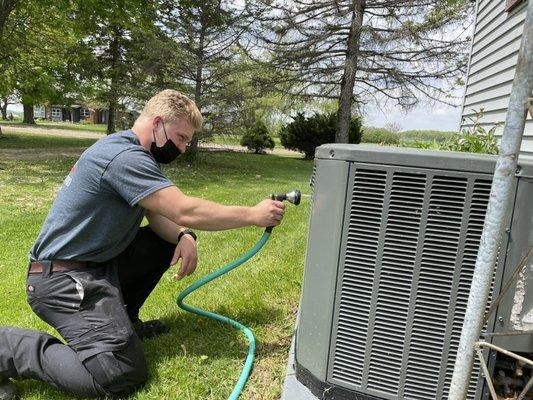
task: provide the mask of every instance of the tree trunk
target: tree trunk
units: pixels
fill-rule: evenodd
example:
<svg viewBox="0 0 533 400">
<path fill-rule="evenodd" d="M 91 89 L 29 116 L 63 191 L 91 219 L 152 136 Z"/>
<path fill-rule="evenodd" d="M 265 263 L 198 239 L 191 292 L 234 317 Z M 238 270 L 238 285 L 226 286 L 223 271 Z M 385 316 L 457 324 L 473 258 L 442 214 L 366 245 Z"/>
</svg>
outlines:
<svg viewBox="0 0 533 400">
<path fill-rule="evenodd" d="M 197 78 L 195 88 L 195 102 L 199 110 L 201 110 L 199 102 L 201 94 L 202 82 L 201 76 L 202 72 L 202 68 L 199 64 L 197 67 L 197 75 L 196 73 Z M 193 137 L 188 150 L 191 158 L 193 159 L 196 157 L 198 150 L 199 135 L 201 135 L 201 128 Z M 198 75 L 200 77 L 198 80 Z"/>
<path fill-rule="evenodd" d="M 339 104 L 337 124 L 335 139 L 336 143 L 349 143 L 349 130 L 351 118 L 351 110 L 353 99 L 353 92 L 357 69 L 357 61 L 359 53 L 360 37 L 363 20 L 363 16 L 366 4 L 366 0 L 353 0 L 352 20 L 349 34 L 345 66 L 341 86 L 341 91 L 339 99 Z"/>
<path fill-rule="evenodd" d="M 28 124 L 35 124 L 34 115 L 34 111 L 33 104 L 23 103 L 23 123 Z"/>
<path fill-rule="evenodd" d="M 8 97 L 1 99 L 1 105 L 0 109 L 2 118 L 2 120 L 7 120 L 7 115 Z"/>
<path fill-rule="evenodd" d="M 18 0 L 5 0 L 1 2 L 0 3 L 0 38 L 4 37 L 3 36 L 3 31 L 10 13 L 13 11 L 16 6 L 18 2 Z"/>
<path fill-rule="evenodd" d="M 109 108 L 107 130 L 107 134 L 111 134 L 115 132 L 115 119 L 118 107 L 118 95 L 117 91 L 120 78 L 119 64 L 120 60 L 120 45 L 119 40 L 120 34 L 120 30 L 117 26 L 113 26 L 113 38 L 110 45 L 111 65 L 110 77 L 111 79 L 109 97 L 108 96 Z"/>
<path fill-rule="evenodd" d="M 205 30 L 203 27 L 200 33 L 198 52 L 198 62 L 196 70 L 195 85 L 195 102 L 197 107 L 201 112 L 201 99 L 203 79 L 203 70 L 204 42 Z M 197 155 L 198 151 L 198 147 L 199 135 L 201 134 L 201 130 L 195 134 L 190 144 L 188 151 L 190 159 L 195 159 Z"/>
</svg>

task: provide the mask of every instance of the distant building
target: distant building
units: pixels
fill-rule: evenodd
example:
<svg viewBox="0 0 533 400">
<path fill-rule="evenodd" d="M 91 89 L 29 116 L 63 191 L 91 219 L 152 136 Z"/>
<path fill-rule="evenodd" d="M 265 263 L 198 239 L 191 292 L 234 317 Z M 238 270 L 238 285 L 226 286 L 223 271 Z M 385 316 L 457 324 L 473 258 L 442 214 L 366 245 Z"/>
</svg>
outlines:
<svg viewBox="0 0 533 400">
<path fill-rule="evenodd" d="M 108 123 L 109 111 L 106 109 L 91 109 L 90 112 L 89 120 L 96 124 L 106 124 Z"/>
<path fill-rule="evenodd" d="M 52 105 L 51 107 L 49 120 L 50 119 L 53 121 L 63 121 L 78 122 L 88 120 L 90 120 L 91 111 L 89 108 L 78 105 L 73 105 L 69 107 L 60 105 Z"/>
<path fill-rule="evenodd" d="M 44 105 L 34 106 L 34 118 L 40 118 L 50 120 L 56 122 L 61 122 L 65 121 L 77 123 L 83 121 L 90 122 L 96 124 L 108 124 L 109 112 L 108 108 L 95 109 L 87 106 L 74 104 L 70 106 L 58 105 L 54 105 L 48 106 Z M 117 111 L 117 118 L 128 118 L 133 119 L 137 117 L 139 113 L 133 110 L 129 110 L 125 111 Z"/>
<path fill-rule="evenodd" d="M 501 137 L 505 120 L 523 31 L 526 13 L 527 0 L 477 0 L 476 9 L 476 20 L 469 65 L 469 69 L 462 112 L 461 129 L 471 127 L 472 123 L 468 118 L 473 118 L 480 109 L 484 109 L 484 115 L 480 122 L 483 127 L 488 130 L 498 123 L 503 123 L 496 132 Z M 533 155 L 533 117 L 528 113 L 521 150 L 522 154 Z"/>
<path fill-rule="evenodd" d="M 34 106 L 34 118 L 40 118 L 58 122 L 67 121 L 72 122 L 76 122 L 92 120 L 91 117 L 93 111 L 90 108 L 79 105 L 66 106 L 60 105 L 55 105 L 49 106 L 43 105 Z"/>
<path fill-rule="evenodd" d="M 43 119 L 46 118 L 46 113 L 45 106 L 34 106 L 34 118 L 39 118 Z"/>
</svg>

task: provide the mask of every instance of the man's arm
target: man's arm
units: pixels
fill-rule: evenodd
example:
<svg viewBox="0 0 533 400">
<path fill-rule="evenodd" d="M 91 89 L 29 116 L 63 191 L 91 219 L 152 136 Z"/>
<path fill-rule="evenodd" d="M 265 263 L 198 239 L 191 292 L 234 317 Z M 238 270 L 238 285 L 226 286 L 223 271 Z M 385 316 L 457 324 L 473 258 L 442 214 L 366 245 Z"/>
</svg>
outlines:
<svg viewBox="0 0 533 400">
<path fill-rule="evenodd" d="M 178 225 L 203 230 L 224 230 L 253 225 L 264 227 L 278 225 L 283 217 L 284 205 L 281 201 L 265 200 L 253 207 L 235 206 L 225 206 L 220 204 L 186 195 L 175 186 L 171 186 L 157 191 L 146 197 L 138 203 L 149 212 L 162 215 Z"/>
<path fill-rule="evenodd" d="M 150 228 L 160 237 L 168 242 L 176 244 L 178 243 L 177 239 L 180 232 L 185 228 L 176 224 L 172 221 L 162 215 L 153 212 L 148 210 L 146 213 L 146 218 L 148 219 Z"/>
<path fill-rule="evenodd" d="M 198 260 L 197 249 L 197 245 L 193 237 L 185 234 L 178 243 L 178 235 L 184 228 L 176 224 L 167 218 L 163 216 L 147 210 L 146 216 L 149 222 L 150 229 L 151 229 L 160 237 L 168 242 L 177 244 L 170 265 L 175 265 L 181 258 L 182 262 L 178 272 L 175 278 L 180 279 L 187 275 L 191 275 L 196 269 Z"/>
</svg>

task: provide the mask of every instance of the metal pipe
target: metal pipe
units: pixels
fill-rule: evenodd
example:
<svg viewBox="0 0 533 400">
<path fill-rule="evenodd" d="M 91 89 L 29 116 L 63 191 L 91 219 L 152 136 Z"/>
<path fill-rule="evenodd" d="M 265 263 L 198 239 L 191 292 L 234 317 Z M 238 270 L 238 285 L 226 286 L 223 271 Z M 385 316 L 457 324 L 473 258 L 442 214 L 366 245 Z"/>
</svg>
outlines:
<svg viewBox="0 0 533 400">
<path fill-rule="evenodd" d="M 491 396 L 493 400 L 498 400 L 498 398 L 493 385 L 492 379 L 490 375 L 485 361 L 481 349 L 483 347 L 487 347 L 491 349 L 502 353 L 507 356 L 515 359 L 524 365 L 533 366 L 533 361 L 530 360 L 504 349 L 487 342 L 481 341 L 474 344 L 475 351 L 477 352 L 489 389 Z M 529 390 L 533 385 L 533 377 L 531 377 L 519 395 L 517 400 L 522 400 Z"/>
<path fill-rule="evenodd" d="M 489 337 L 506 336 L 508 336 L 530 335 L 533 334 L 533 330 L 521 330 L 517 331 L 509 331 L 497 332 L 487 333 L 483 336 Z"/>
<path fill-rule="evenodd" d="M 498 352 L 499 352 L 511 358 L 515 359 L 524 365 L 529 365 L 527 366 L 533 367 L 533 361 L 529 359 L 514 353 L 510 351 L 490 343 L 483 341 L 479 341 L 481 342 L 476 342 L 474 346 L 481 347 L 486 347 Z"/>
<path fill-rule="evenodd" d="M 481 365 L 484 374 L 488 385 L 492 400 L 498 400 L 498 396 L 497 395 L 487 366 L 485 361 L 480 347 L 476 344 L 475 347 L 475 351 L 477 352 Z"/>
<path fill-rule="evenodd" d="M 533 376 L 532 376 L 520 394 L 518 395 L 517 400 L 523 400 L 533 385 Z"/>
<path fill-rule="evenodd" d="M 500 153 L 495 169 L 489 202 L 479 248 L 460 340 L 448 400 L 462 400 L 466 399 L 474 358 L 474 344 L 479 338 L 483 323 L 483 318 L 497 256 L 498 247 L 504 232 L 505 223 L 507 219 L 511 194 L 520 146 L 523 134 L 528 106 L 528 99 L 533 94 L 533 0 L 529 0 L 527 7 L 526 16 L 520 49 L 500 148 Z"/>
</svg>

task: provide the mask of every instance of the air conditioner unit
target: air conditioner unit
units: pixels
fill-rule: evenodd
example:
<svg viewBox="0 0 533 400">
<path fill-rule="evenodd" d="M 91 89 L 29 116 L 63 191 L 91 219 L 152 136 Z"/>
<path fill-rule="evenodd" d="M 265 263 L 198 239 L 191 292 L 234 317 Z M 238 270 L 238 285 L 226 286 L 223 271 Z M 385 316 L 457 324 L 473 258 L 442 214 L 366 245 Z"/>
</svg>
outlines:
<svg viewBox="0 0 533 400">
<path fill-rule="evenodd" d="M 497 156 L 409 149 L 336 144 L 318 147 L 315 159 L 314 190 L 305 269 L 295 346 L 296 377 L 320 399 L 446 400 L 448 395 L 491 186 L 491 181 Z M 533 242 L 533 162 L 523 162 L 516 174 L 507 232 L 500 249 L 490 297 L 495 298 Z M 508 295 L 484 328 L 488 333 L 514 330 L 511 315 L 513 292 Z M 491 336 L 494 343 L 516 352 L 533 354 L 533 335 Z M 483 399 L 483 385 L 479 365 L 476 361 L 467 399 Z M 523 305 L 525 324 L 533 315 L 533 299 L 529 290 Z M 530 273 L 529 286 L 533 285 Z"/>
</svg>

